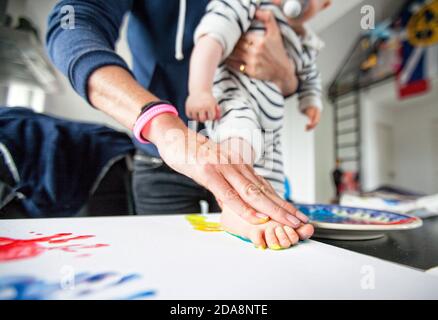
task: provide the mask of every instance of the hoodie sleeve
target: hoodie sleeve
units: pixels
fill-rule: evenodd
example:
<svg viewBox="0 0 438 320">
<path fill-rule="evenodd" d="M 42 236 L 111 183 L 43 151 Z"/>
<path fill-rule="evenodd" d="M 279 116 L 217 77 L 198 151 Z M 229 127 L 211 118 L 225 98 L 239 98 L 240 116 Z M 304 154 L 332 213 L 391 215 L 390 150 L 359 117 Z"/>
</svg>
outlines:
<svg viewBox="0 0 438 320">
<path fill-rule="evenodd" d="M 246 33 L 250 26 L 255 14 L 259 0 L 211 0 L 208 5 L 206 13 L 202 19 L 195 32 L 194 39 L 195 44 L 203 35 L 208 35 L 216 39 L 223 46 L 223 59 L 229 56 L 240 38 L 242 34 Z"/>
<path fill-rule="evenodd" d="M 46 45 L 48 53 L 52 61 L 63 74 L 68 77 L 73 88 L 84 98 L 89 102 L 87 88 L 89 76 L 98 68 L 108 65 L 119 66 L 129 71 L 127 64 L 120 56 L 115 53 L 115 44 L 119 36 L 119 31 L 125 14 L 131 9 L 133 0 L 97 0 L 93 1 L 81 0 L 61 0 L 54 7 L 48 18 L 48 29 L 46 37 Z"/>
</svg>

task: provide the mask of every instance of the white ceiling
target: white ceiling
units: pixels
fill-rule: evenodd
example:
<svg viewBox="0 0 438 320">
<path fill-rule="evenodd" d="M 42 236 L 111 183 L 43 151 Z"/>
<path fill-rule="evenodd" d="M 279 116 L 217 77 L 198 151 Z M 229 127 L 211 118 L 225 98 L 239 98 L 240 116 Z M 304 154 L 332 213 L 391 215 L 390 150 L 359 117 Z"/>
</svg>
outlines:
<svg viewBox="0 0 438 320">
<path fill-rule="evenodd" d="M 332 5 L 312 20 L 309 24 L 315 32 L 320 32 L 335 22 L 339 19 L 349 11 L 364 0 L 332 0 Z"/>
</svg>

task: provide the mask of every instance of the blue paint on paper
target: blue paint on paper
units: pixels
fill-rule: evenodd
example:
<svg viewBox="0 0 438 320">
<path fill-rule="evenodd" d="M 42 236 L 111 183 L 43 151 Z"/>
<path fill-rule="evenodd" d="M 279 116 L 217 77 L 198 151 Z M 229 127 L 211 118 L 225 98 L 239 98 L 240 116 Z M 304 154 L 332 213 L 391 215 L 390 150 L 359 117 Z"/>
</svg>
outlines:
<svg viewBox="0 0 438 320">
<path fill-rule="evenodd" d="M 243 241 L 250 243 L 252 243 L 252 241 L 247 238 L 234 234 L 227 232 L 229 234 Z"/>
<path fill-rule="evenodd" d="M 86 282 L 92 283 L 96 282 L 99 282 L 106 279 L 107 278 L 116 274 L 114 273 L 108 272 L 106 273 L 101 273 L 90 276 L 87 278 L 83 280 Z"/>
<path fill-rule="evenodd" d="M 13 276 L 9 277 L 0 277 L 0 300 L 44 300 L 55 299 L 57 295 L 61 294 L 63 289 L 59 283 L 51 283 L 35 277 L 27 276 Z M 108 272 L 104 273 L 91 274 L 87 273 L 81 273 L 75 276 L 74 281 L 74 285 L 70 297 L 73 299 L 79 299 L 86 295 L 103 292 L 108 289 L 117 286 L 122 286 L 128 282 L 142 279 L 139 274 L 120 275 L 114 272 Z M 111 299 L 121 299 L 126 300 L 148 298 L 156 294 L 154 290 L 145 290 L 143 291 L 135 292 L 125 298 L 115 297 Z M 85 287 L 88 285 L 96 285 L 110 277 L 116 278 L 114 283 L 92 290 Z M 81 285 L 78 290 L 74 288 Z"/>
<path fill-rule="evenodd" d="M 156 291 L 149 290 L 151 291 L 146 291 L 137 293 L 133 295 L 127 297 L 121 300 L 135 300 L 149 298 L 155 295 L 156 295 Z"/>
<path fill-rule="evenodd" d="M 142 277 L 138 274 L 130 274 L 121 278 L 120 280 L 113 284 L 114 285 L 118 285 L 135 280 L 140 278 Z"/>
</svg>

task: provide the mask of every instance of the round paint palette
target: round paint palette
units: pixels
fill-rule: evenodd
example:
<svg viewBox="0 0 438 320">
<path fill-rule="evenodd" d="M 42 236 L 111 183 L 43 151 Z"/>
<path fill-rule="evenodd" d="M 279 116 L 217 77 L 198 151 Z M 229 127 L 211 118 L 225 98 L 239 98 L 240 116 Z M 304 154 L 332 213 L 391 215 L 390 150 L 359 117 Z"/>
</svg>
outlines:
<svg viewBox="0 0 438 320">
<path fill-rule="evenodd" d="M 385 233 L 398 230 L 407 230 L 417 228 L 422 226 L 422 220 L 416 217 L 398 213 L 371 209 L 347 207 L 335 205 L 322 205 L 318 204 L 314 205 L 294 204 L 298 209 L 309 217 L 311 222 L 315 228 L 315 233 L 314 237 L 343 240 L 365 240 L 383 237 Z"/>
</svg>

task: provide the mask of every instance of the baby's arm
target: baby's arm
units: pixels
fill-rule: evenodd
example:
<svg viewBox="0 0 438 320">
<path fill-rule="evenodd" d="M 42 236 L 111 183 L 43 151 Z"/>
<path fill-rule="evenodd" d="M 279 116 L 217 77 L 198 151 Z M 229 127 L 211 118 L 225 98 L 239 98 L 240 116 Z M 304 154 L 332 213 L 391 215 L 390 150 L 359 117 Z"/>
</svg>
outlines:
<svg viewBox="0 0 438 320">
<path fill-rule="evenodd" d="M 213 96 L 212 92 L 212 88 L 215 71 L 219 64 L 221 59 L 223 50 L 219 42 L 212 37 L 205 35 L 200 38 L 193 51 L 190 64 L 189 87 L 189 96 L 186 103 L 186 113 L 188 117 L 197 121 L 203 122 L 216 119 L 219 117 L 219 109 L 216 100 Z"/>
<path fill-rule="evenodd" d="M 298 90 L 299 107 L 300 111 L 304 114 L 309 118 L 309 122 L 306 128 L 307 131 L 314 129 L 318 124 L 320 120 L 321 114 L 323 107 L 321 95 L 322 91 L 321 78 L 319 70 L 317 68 L 315 61 L 304 67 L 302 72 L 298 75 L 300 83 Z"/>
<path fill-rule="evenodd" d="M 247 31 L 255 14 L 257 5 L 255 0 L 230 0 L 226 1 L 212 0 L 208 4 L 206 13 L 197 28 L 194 35 L 195 43 L 195 47 L 192 54 L 189 81 L 189 97 L 186 103 L 186 114 L 191 118 L 203 122 L 207 120 L 213 120 L 219 117 L 217 103 L 213 96 L 212 91 L 213 81 L 215 72 L 221 61 L 228 57 L 235 46 L 241 35 Z"/>
</svg>

